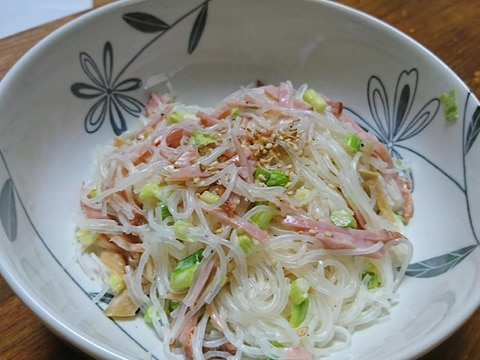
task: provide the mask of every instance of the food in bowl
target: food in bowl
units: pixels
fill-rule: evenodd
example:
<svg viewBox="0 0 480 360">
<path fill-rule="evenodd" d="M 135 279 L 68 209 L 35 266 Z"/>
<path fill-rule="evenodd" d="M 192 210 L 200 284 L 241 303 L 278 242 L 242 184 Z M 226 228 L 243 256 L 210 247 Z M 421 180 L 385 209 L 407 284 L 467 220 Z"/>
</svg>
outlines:
<svg viewBox="0 0 480 360">
<path fill-rule="evenodd" d="M 342 104 L 328 99 L 306 85 L 296 88 L 288 81 L 276 86 L 259 83 L 241 88 L 228 96 L 216 107 L 207 109 L 183 104 L 171 92 L 151 94 L 139 128 L 114 137 L 113 144 L 99 151 L 92 178 L 83 184 L 81 198 L 82 212 L 76 220 L 77 234 L 83 253 L 78 259 L 85 270 L 98 276 L 104 286 L 95 299 L 112 298 L 104 309 L 105 316 L 120 319 L 142 315 L 157 333 L 167 354 L 181 353 L 187 358 L 258 358 L 317 358 L 348 347 L 353 331 L 386 319 L 397 299 L 395 293 L 412 255 L 412 244 L 401 232 L 414 213 L 408 178 L 408 166 L 392 159 L 384 145 L 351 120 L 342 110 Z"/>
</svg>

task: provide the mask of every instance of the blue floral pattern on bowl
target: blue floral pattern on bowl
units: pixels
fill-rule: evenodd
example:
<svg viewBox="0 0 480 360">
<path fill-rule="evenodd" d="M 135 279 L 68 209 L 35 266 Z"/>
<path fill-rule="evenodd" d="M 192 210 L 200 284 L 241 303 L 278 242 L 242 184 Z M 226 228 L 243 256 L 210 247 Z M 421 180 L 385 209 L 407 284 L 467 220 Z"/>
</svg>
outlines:
<svg viewBox="0 0 480 360">
<path fill-rule="evenodd" d="M 206 0 L 170 24 L 153 15 L 140 12 L 127 13 L 123 15 L 123 20 L 133 28 L 141 32 L 150 34 L 158 33 L 155 37 L 148 42 L 123 68 L 114 79 L 112 73 L 114 57 L 113 48 L 110 42 L 105 43 L 103 54 L 103 74 L 92 57 L 86 52 L 80 52 L 80 65 L 92 84 L 80 82 L 74 83 L 71 87 L 72 93 L 79 98 L 87 100 L 98 98 L 87 113 L 85 119 L 85 129 L 87 133 L 94 133 L 101 127 L 107 117 L 115 134 L 119 135 L 127 130 L 125 113 L 136 116 L 142 112 L 143 104 L 138 100 L 126 94 L 141 87 L 143 82 L 138 78 L 131 78 L 120 81 L 121 77 L 128 68 L 147 48 L 182 21 L 191 15 L 198 13 L 190 33 L 187 50 L 188 54 L 192 54 L 198 46 L 206 24 L 208 13 L 208 5 L 211 0 Z"/>
<path fill-rule="evenodd" d="M 434 97 L 424 104 L 417 104 L 416 96 L 420 74 L 417 68 L 403 70 L 399 75 L 392 95 L 380 77 L 372 74 L 366 86 L 367 95 L 366 104 L 370 114 L 364 117 L 354 109 L 346 108 L 356 119 L 361 126 L 374 134 L 383 142 L 394 157 L 402 160 L 404 152 L 409 152 L 423 159 L 443 176 L 453 183 L 464 196 L 472 235 L 474 243 L 445 254 L 410 264 L 406 274 L 415 278 L 425 278 L 439 276 L 448 271 L 468 257 L 480 244 L 478 236 L 473 225 L 465 163 L 467 157 L 480 132 L 480 107 L 476 106 L 471 117 L 467 117 L 467 111 L 463 111 L 462 125 L 463 129 L 463 148 L 461 149 L 464 173 L 462 182 L 457 181 L 453 176 L 418 151 L 404 144 L 406 140 L 418 135 L 426 129 L 436 117 L 441 116 L 439 99 Z M 178 24 L 190 16 L 196 15 L 186 47 L 187 54 L 193 54 L 200 43 L 207 21 L 210 0 L 205 0 L 170 24 L 151 14 L 137 12 L 124 14 L 122 19 L 134 30 L 147 34 L 155 34 L 121 69 L 117 74 L 113 74 L 114 54 L 112 43 L 108 41 L 103 45 L 101 61 L 95 60 L 93 56 L 86 52 L 80 52 L 79 59 L 81 68 L 86 76 L 86 80 L 80 80 L 71 85 L 70 90 L 79 100 L 91 102 L 91 106 L 85 115 L 84 122 L 85 131 L 89 134 L 94 134 L 106 123 L 110 124 L 115 135 L 119 135 L 128 129 L 127 120 L 128 115 L 136 117 L 143 111 L 143 104 L 131 94 L 142 86 L 142 80 L 136 77 L 123 78 L 126 71 L 145 50 Z M 27 212 L 10 172 L 4 155 L 0 152 L 0 156 L 7 170 L 8 178 L 0 189 L 0 222 L 7 237 L 12 242 L 16 240 L 18 235 L 18 211 Z M 470 106 L 473 96 L 468 92 L 464 94 L 458 94 L 460 99 L 464 99 L 464 109 Z M 111 297 L 107 295 L 100 300 L 106 304 Z M 86 292 L 91 297 L 95 297 L 98 293 Z M 29 219 L 31 227 L 36 230 L 35 224 Z M 62 266 L 52 253 L 57 262 Z"/>
<path fill-rule="evenodd" d="M 480 107 L 477 107 L 471 119 L 466 118 L 466 110 L 472 95 L 467 93 L 464 107 L 463 130 L 463 143 L 462 156 L 464 173 L 462 185 L 456 179 L 427 157 L 414 149 L 402 144 L 402 142 L 421 133 L 439 115 L 440 101 L 437 97 L 433 98 L 420 108 L 413 117 L 408 116 L 415 108 L 415 100 L 420 72 L 415 68 L 402 71 L 398 77 L 392 102 L 390 102 L 389 94 L 381 79 L 375 75 L 371 76 L 367 84 L 367 96 L 370 113 L 369 121 L 350 108 L 346 108 L 354 117 L 361 127 L 373 133 L 381 142 L 385 144 L 392 156 L 397 159 L 403 159 L 402 152 L 407 151 L 423 159 L 454 184 L 462 193 L 465 197 L 469 223 L 475 244 L 458 249 L 442 255 L 411 264 L 407 268 L 406 275 L 419 278 L 425 278 L 438 276 L 451 269 L 465 259 L 480 243 L 474 227 L 471 213 L 466 175 L 466 157 L 480 131 Z M 412 182 L 412 189 L 414 185 L 413 174 L 407 174 Z"/>
</svg>

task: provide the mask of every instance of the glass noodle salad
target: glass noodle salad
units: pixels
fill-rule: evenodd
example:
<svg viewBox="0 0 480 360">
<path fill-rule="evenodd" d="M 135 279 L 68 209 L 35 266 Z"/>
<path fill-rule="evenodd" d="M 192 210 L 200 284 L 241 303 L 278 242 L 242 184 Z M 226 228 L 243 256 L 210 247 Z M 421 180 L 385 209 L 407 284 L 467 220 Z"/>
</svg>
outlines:
<svg viewBox="0 0 480 360">
<path fill-rule="evenodd" d="M 157 333 L 167 359 L 181 354 L 187 359 L 316 359 L 349 347 L 353 331 L 387 319 L 398 299 L 395 293 L 412 254 L 412 245 L 401 231 L 414 213 L 409 184 L 404 177 L 409 168 L 397 168 L 385 146 L 351 120 L 342 110 L 342 104 L 330 100 L 304 85 L 295 90 L 289 81 L 276 86 L 257 84 L 241 88 L 228 96 L 217 106 L 209 109 L 186 105 L 176 100 L 172 92 L 150 94 L 140 128 L 113 138 L 113 144 L 100 150 L 92 179 L 82 185 L 81 201 L 82 211 L 76 221 L 76 234 L 81 245 L 79 260 L 84 269 L 99 278 L 103 286 L 95 301 L 110 295 L 111 300 L 104 310 L 106 316 L 117 319 L 141 316 Z"/>
</svg>

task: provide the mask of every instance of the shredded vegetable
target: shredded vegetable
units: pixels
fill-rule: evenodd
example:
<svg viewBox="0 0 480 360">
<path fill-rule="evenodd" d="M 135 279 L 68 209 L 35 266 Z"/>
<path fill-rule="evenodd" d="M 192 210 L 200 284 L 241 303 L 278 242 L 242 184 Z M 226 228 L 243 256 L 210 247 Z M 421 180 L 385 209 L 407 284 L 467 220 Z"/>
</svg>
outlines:
<svg viewBox="0 0 480 360">
<path fill-rule="evenodd" d="M 213 108 L 187 106 L 168 94 L 153 93 L 148 102 L 139 129 L 126 132 L 99 153 L 93 176 L 82 185 L 81 212 L 76 220 L 78 238 L 83 250 L 82 261 L 91 260 L 104 287 L 114 297 L 104 312 L 111 318 L 142 316 L 164 345 L 165 357 L 174 359 L 179 352 L 187 359 L 230 359 L 307 357 L 317 359 L 349 346 L 354 331 L 386 319 L 397 301 L 396 292 L 412 253 L 412 245 L 404 235 L 400 217 L 407 224 L 413 213 L 409 182 L 402 178 L 385 146 L 351 120 L 343 110 L 342 103 L 332 101 L 305 85 L 295 88 L 289 81 L 277 85 L 262 85 L 242 87 Z"/>
</svg>

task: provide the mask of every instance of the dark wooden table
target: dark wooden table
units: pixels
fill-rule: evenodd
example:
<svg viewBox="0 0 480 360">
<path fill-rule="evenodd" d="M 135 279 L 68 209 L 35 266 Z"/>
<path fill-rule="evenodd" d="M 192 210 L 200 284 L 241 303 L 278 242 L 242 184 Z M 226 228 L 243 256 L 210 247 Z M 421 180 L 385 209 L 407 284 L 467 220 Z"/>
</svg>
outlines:
<svg viewBox="0 0 480 360">
<path fill-rule="evenodd" d="M 392 25 L 418 41 L 438 56 L 457 73 L 478 97 L 480 96 L 480 42 L 477 36 L 480 35 L 480 3 L 476 0 L 340 0 L 340 2 L 370 14 Z M 0 360 L 9 359 L 86 359 L 84 355 L 67 345 L 48 330 L 9 288 L 4 279 L 0 277 Z M 424 360 L 451 359 L 473 360 L 480 359 L 480 308 L 461 328 L 442 344 L 420 359 Z M 78 15 L 74 15 L 10 37 L 0 40 L 0 80 L 8 70 L 24 53 L 45 36 Z"/>
</svg>

